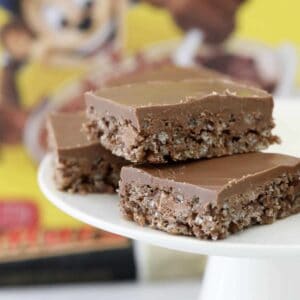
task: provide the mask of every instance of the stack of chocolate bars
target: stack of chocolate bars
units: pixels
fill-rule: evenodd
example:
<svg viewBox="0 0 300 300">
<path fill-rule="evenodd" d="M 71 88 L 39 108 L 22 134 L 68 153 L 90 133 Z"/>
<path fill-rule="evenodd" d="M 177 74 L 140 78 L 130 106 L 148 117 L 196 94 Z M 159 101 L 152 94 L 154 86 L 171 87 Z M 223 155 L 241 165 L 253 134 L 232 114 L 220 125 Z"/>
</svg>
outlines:
<svg viewBox="0 0 300 300">
<path fill-rule="evenodd" d="M 235 82 L 217 73 L 203 69 L 185 69 L 169 66 L 157 70 L 147 71 L 141 76 L 126 78 L 98 91 L 86 93 L 86 112 L 73 114 L 54 114 L 50 117 L 49 128 L 49 139 L 55 153 L 55 180 L 59 189 L 70 192 L 119 192 L 121 210 L 124 217 L 137 223 L 174 234 L 179 234 L 214 240 L 225 238 L 229 235 L 256 224 L 267 224 L 300 211 L 300 158 L 284 155 L 258 152 L 279 141 L 279 138 L 273 135 L 273 99 L 269 93 L 242 83 Z"/>
</svg>

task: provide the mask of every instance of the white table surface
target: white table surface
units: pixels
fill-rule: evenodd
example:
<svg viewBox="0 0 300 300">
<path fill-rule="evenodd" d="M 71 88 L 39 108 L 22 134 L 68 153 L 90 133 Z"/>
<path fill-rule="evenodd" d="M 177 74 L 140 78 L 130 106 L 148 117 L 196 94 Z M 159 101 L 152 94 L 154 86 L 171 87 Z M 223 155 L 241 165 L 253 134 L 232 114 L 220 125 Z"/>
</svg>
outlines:
<svg viewBox="0 0 300 300">
<path fill-rule="evenodd" d="M 145 283 L 127 282 L 120 283 L 78 284 L 63 285 L 41 286 L 10 288 L 0 288 L 0 300 L 6 300 L 61 300 L 59 299 L 68 300 L 80 300 L 84 299 L 89 300 L 124 300 L 128 299 L 133 300 L 150 300 L 197 299 L 199 292 L 199 280 L 180 280 L 176 281 L 170 281 Z"/>
</svg>

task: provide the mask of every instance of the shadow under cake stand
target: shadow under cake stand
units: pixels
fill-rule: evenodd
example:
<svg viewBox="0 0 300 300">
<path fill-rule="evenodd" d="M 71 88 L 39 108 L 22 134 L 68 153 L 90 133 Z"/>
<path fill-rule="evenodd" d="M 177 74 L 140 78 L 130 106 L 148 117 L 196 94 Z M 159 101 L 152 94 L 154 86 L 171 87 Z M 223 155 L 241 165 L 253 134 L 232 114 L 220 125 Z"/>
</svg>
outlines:
<svg viewBox="0 0 300 300">
<path fill-rule="evenodd" d="M 140 241 L 171 249 L 192 253 L 209 255 L 209 258 L 199 299 L 208 300 L 300 300 L 300 215 L 296 215 L 269 225 L 254 227 L 220 241 L 204 241 L 189 237 L 171 235 L 157 230 L 139 226 L 132 222 L 126 220 L 120 215 L 118 196 L 105 194 L 97 195 L 78 195 L 61 192 L 56 189 L 53 177 L 52 155 L 47 155 L 39 167 L 38 179 L 40 187 L 45 196 L 55 205 L 63 211 L 77 219 L 95 227 Z M 284 100 L 276 104 L 275 117 L 277 124 L 276 132 L 283 137 L 282 145 L 272 147 L 270 151 L 278 151 L 292 155 L 300 155 L 300 123 L 299 118 L 300 104 Z"/>
</svg>

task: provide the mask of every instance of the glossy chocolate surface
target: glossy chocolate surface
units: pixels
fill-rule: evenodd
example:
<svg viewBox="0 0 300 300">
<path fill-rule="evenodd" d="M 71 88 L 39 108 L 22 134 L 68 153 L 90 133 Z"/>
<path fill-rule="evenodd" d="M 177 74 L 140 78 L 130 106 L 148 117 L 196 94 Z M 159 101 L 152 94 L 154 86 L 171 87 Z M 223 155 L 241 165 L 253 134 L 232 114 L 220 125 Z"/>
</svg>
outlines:
<svg viewBox="0 0 300 300">
<path fill-rule="evenodd" d="M 236 194 L 241 194 L 269 181 L 285 173 L 300 171 L 300 159 L 295 157 L 280 154 L 260 153 L 251 153 L 249 154 L 242 154 L 212 159 L 162 166 L 156 166 L 134 167 L 130 166 L 122 168 L 121 177 L 123 184 L 134 182 L 140 185 L 144 185 L 157 186 L 162 189 L 167 188 L 171 188 L 176 192 L 183 194 L 186 198 L 199 197 L 202 202 L 215 201 L 219 201 Z"/>
<path fill-rule="evenodd" d="M 49 116 L 48 123 L 48 128 L 49 140 L 51 148 L 57 153 L 60 158 L 83 158 L 87 160 L 93 160 L 98 157 L 104 159 L 112 161 L 123 161 L 123 159 L 113 155 L 107 150 L 103 147 L 97 142 L 89 142 L 82 130 L 82 124 L 86 121 L 85 112 L 78 112 L 76 113 L 54 113 Z"/>
<path fill-rule="evenodd" d="M 164 118 L 178 120 L 185 120 L 194 113 L 198 114 L 205 110 L 216 114 L 221 113 L 246 114 L 252 112 L 259 112 L 268 123 L 272 119 L 273 101 L 272 96 L 265 91 L 245 85 L 233 82 L 225 79 L 216 78 L 214 79 L 199 79 L 176 81 L 162 81 L 142 83 L 137 83 L 102 89 L 96 93 L 86 92 L 86 103 L 88 108 L 97 112 L 100 116 L 105 115 L 110 115 L 124 119 L 130 120 L 135 127 L 140 130 L 145 119 L 155 119 Z"/>
</svg>

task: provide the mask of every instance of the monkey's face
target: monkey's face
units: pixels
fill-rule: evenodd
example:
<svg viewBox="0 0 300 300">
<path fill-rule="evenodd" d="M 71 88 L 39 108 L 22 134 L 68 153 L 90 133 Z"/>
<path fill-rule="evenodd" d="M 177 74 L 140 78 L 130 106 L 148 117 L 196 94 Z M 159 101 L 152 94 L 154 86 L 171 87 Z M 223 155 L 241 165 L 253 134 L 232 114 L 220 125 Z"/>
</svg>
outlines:
<svg viewBox="0 0 300 300">
<path fill-rule="evenodd" d="M 116 8 L 118 1 L 114 0 L 70 0 L 66 1 L 58 0 L 22 0 L 22 13 L 26 23 L 36 36 L 37 39 L 41 39 L 47 42 L 48 47 L 55 51 L 66 51 L 85 56 L 97 53 L 103 46 L 114 38 L 118 29 L 116 23 Z"/>
</svg>

